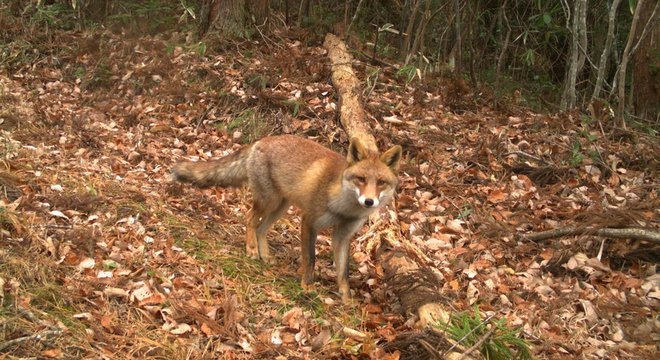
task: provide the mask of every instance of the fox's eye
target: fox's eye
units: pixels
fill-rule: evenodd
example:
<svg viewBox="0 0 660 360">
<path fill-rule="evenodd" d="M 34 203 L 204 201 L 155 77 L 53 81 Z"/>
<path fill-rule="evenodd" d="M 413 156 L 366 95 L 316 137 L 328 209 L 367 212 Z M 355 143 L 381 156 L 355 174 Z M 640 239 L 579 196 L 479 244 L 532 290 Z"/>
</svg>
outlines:
<svg viewBox="0 0 660 360">
<path fill-rule="evenodd" d="M 377 180 L 377 185 L 380 186 L 386 185 L 385 184 L 386 182 L 384 180 L 380 179 Z"/>
<path fill-rule="evenodd" d="M 364 183 L 366 182 L 366 178 L 363 176 L 358 176 L 355 178 L 359 181 L 357 182 Z"/>
</svg>

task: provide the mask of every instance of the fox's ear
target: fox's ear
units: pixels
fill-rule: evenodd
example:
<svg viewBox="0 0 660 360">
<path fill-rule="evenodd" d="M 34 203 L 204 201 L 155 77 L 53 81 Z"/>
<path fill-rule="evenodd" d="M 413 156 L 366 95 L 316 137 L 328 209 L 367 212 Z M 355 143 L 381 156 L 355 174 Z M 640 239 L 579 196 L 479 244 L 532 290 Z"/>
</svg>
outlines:
<svg viewBox="0 0 660 360">
<path fill-rule="evenodd" d="M 362 160 L 366 158 L 368 154 L 367 150 L 360 141 L 357 137 L 353 137 L 350 141 L 347 157 L 347 161 L 351 164 Z"/>
<path fill-rule="evenodd" d="M 384 163 L 391 169 L 396 172 L 398 169 L 400 161 L 402 154 L 402 148 L 400 145 L 396 145 L 388 150 L 380 156 L 380 160 Z"/>
</svg>

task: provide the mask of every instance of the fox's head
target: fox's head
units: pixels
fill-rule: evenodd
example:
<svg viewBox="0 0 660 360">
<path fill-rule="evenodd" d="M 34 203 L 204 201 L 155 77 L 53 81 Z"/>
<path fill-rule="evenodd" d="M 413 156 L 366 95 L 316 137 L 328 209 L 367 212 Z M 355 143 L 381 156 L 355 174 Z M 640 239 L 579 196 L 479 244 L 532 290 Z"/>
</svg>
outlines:
<svg viewBox="0 0 660 360">
<path fill-rule="evenodd" d="M 351 140 L 348 151 L 347 160 L 349 164 L 343 175 L 343 186 L 354 191 L 360 205 L 365 208 L 375 208 L 389 201 L 393 196 L 398 181 L 396 172 L 397 172 L 402 153 L 402 148 L 398 144 L 381 154 L 369 150 L 361 143 L 359 139 L 354 137 Z"/>
</svg>

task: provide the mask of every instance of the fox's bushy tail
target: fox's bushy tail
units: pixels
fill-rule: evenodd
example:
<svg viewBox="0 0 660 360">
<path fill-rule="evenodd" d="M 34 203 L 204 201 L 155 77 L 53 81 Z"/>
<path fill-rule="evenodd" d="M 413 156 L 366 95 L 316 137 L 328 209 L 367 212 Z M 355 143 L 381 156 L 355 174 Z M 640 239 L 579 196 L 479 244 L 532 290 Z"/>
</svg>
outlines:
<svg viewBox="0 0 660 360">
<path fill-rule="evenodd" d="M 190 183 L 196 186 L 201 187 L 219 186 L 222 187 L 237 187 L 247 182 L 248 178 L 247 165 L 248 156 L 250 147 L 246 146 L 231 154 L 216 160 L 195 162 L 189 161 L 183 161 L 176 164 L 172 171 L 173 178 L 178 181 Z"/>
</svg>

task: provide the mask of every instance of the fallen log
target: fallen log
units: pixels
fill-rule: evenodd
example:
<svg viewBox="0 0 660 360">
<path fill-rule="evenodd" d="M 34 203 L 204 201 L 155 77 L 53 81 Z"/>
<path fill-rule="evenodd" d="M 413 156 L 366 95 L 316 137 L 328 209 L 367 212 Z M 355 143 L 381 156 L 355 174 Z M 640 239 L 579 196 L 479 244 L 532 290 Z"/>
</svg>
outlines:
<svg viewBox="0 0 660 360">
<path fill-rule="evenodd" d="M 327 49 L 332 68 L 332 82 L 337 91 L 339 98 L 339 108 L 340 122 L 350 138 L 357 137 L 368 150 L 374 151 L 378 151 L 375 139 L 371 133 L 367 124 L 367 116 L 360 102 L 360 83 L 352 68 L 352 56 L 349 54 L 343 41 L 333 34 L 327 34 L 323 45 Z"/>
<path fill-rule="evenodd" d="M 368 239 L 367 250 L 382 265 L 390 289 L 401 302 L 404 313 L 416 315 L 419 320 L 417 324 L 420 329 L 437 324 L 449 322 L 450 313 L 436 300 L 441 298 L 438 285 L 439 280 L 433 273 L 426 270 L 432 262 L 418 247 L 401 234 L 396 211 L 384 210 L 372 217 L 372 223 L 366 235 L 361 240 Z M 349 138 L 357 137 L 370 151 L 378 151 L 378 147 L 367 123 L 367 117 L 360 100 L 360 84 L 352 68 L 352 57 L 348 52 L 344 43 L 335 35 L 327 34 L 323 45 L 327 49 L 332 68 L 332 82 L 339 95 L 339 111 L 340 121 Z M 470 359 L 470 357 L 456 352 L 446 354 L 447 358 L 457 358 Z"/>
</svg>

